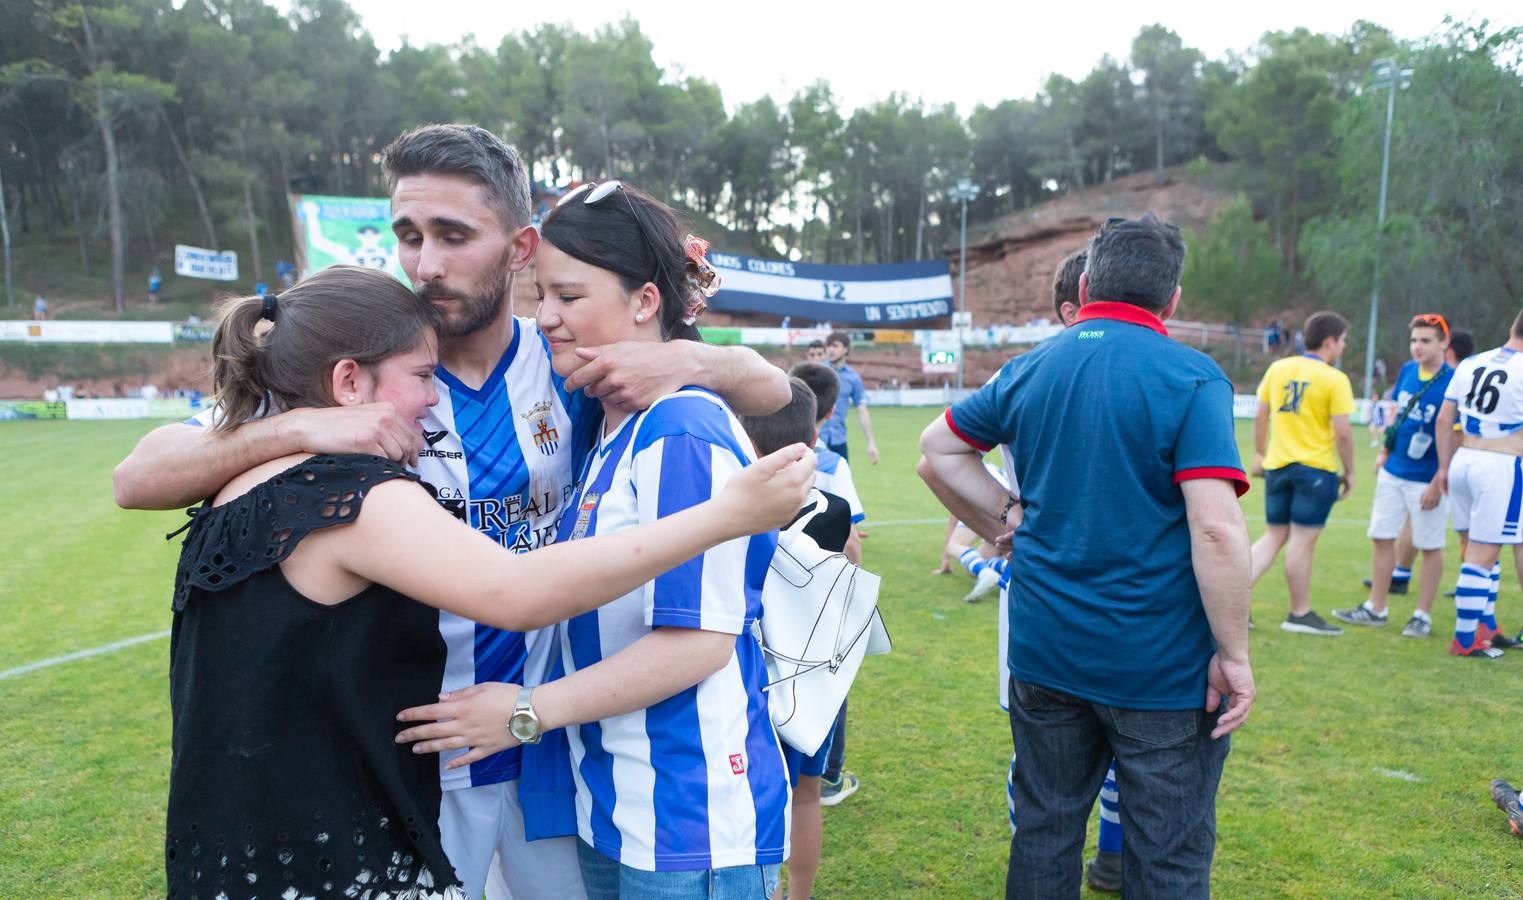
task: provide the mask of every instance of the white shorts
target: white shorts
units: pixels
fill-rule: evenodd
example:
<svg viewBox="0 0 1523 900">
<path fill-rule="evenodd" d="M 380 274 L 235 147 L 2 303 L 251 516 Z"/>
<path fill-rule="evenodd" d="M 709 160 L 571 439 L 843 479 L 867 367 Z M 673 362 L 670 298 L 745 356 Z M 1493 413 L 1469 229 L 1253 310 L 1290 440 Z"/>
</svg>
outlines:
<svg viewBox="0 0 1523 900">
<path fill-rule="evenodd" d="M 1368 534 L 1374 540 L 1396 540 L 1405 520 L 1410 517 L 1412 524 L 1413 546 L 1420 550 L 1443 549 L 1446 539 L 1446 529 L 1450 503 L 1448 497 L 1441 494 L 1439 504 L 1433 509 L 1424 510 L 1421 505 L 1421 496 L 1429 484 L 1396 477 L 1382 468 L 1377 474 L 1377 483 Z"/>
<path fill-rule="evenodd" d="M 1523 457 L 1464 447 L 1456 451 L 1450 466 L 1449 485 L 1455 529 L 1459 531 L 1468 531 L 1470 540 L 1490 544 L 1523 544 L 1523 529 L 1519 526 L 1523 517 Z"/>
<path fill-rule="evenodd" d="M 444 849 L 464 885 L 468 898 L 480 898 L 486 889 L 489 871 L 493 872 L 491 900 L 558 900 L 562 898 L 585 898 L 574 836 L 526 842 L 517 779 L 494 784 L 443 791 L 439 825 Z"/>
</svg>

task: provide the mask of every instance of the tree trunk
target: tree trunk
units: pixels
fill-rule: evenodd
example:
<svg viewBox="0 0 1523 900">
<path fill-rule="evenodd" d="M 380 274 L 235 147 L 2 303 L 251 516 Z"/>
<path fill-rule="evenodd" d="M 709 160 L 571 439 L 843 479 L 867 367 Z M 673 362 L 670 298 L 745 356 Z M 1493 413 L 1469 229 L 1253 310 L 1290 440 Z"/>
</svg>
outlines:
<svg viewBox="0 0 1523 900">
<path fill-rule="evenodd" d="M 915 259 L 920 262 L 923 258 L 925 216 L 926 194 L 924 185 L 922 185 L 918 205 L 915 244 Z"/>
<path fill-rule="evenodd" d="M 1158 184 L 1162 184 L 1164 179 L 1164 151 L 1165 121 L 1163 113 L 1161 100 L 1157 91 L 1153 91 L 1153 98 L 1155 133 L 1156 180 Z"/>
<path fill-rule="evenodd" d="M 119 183 L 119 161 L 112 116 L 110 112 L 104 88 L 97 84 L 95 91 L 96 117 L 105 151 L 109 218 L 112 255 L 112 284 L 114 307 L 120 314 L 124 309 L 125 226 L 122 217 Z M 92 74 L 99 72 L 98 58 L 93 39 L 93 33 L 88 15 L 81 9 L 81 24 L 86 43 L 87 65 Z"/>
<path fill-rule="evenodd" d="M 119 183 L 119 162 L 112 119 L 108 109 L 104 90 L 98 87 L 96 91 L 96 113 L 102 140 L 105 148 L 109 222 L 112 258 L 111 272 L 114 309 L 119 313 L 124 311 L 125 227 L 122 217 Z"/>
<path fill-rule="evenodd" d="M 14 306 L 12 275 L 11 244 L 8 217 L 8 211 L 3 180 L 3 169 L 0 169 L 0 240 L 3 240 L 4 272 L 7 301 L 7 307 Z"/>
<path fill-rule="evenodd" d="M 80 205 L 80 189 L 71 175 L 69 179 L 72 214 L 73 223 L 78 243 L 82 272 L 86 275 L 90 275 L 90 264 L 85 231 L 83 227 Z"/>
<path fill-rule="evenodd" d="M 865 235 L 863 232 L 861 203 L 857 203 L 855 211 L 855 236 L 857 240 L 856 264 L 863 265 L 865 253 Z"/>
<path fill-rule="evenodd" d="M 260 279 L 260 274 L 263 270 L 259 241 L 257 224 L 254 214 L 252 192 L 252 176 L 246 176 L 243 180 L 243 189 L 245 220 L 251 246 L 252 268 L 253 283 L 257 283 Z"/>
<path fill-rule="evenodd" d="M 206 245 L 210 249 L 219 249 L 216 233 L 199 179 L 192 168 L 187 155 L 162 105 L 159 110 L 161 120 L 172 147 L 185 173 L 186 178 L 195 199 Z"/>
</svg>

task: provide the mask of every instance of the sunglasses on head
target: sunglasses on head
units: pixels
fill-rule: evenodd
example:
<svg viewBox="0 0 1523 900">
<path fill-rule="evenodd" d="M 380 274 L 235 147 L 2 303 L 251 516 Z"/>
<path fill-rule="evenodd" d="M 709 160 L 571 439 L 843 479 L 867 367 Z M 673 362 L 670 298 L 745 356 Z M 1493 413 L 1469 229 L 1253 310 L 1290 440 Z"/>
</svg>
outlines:
<svg viewBox="0 0 1523 900">
<path fill-rule="evenodd" d="M 659 286 L 660 280 L 664 273 L 659 251 L 647 231 L 644 223 L 624 190 L 625 186 L 618 180 L 610 180 L 602 182 L 587 182 L 567 192 L 556 203 L 557 208 L 567 205 L 575 198 L 582 197 L 583 205 L 594 206 L 618 192 L 624 199 L 630 215 L 635 221 L 656 262 L 656 274 L 650 281 Z"/>
<path fill-rule="evenodd" d="M 1437 314 L 1418 314 L 1409 322 L 1409 327 L 1422 326 L 1437 327 L 1441 332 L 1445 340 L 1449 339 L 1450 333 L 1448 324 L 1444 316 Z"/>
</svg>

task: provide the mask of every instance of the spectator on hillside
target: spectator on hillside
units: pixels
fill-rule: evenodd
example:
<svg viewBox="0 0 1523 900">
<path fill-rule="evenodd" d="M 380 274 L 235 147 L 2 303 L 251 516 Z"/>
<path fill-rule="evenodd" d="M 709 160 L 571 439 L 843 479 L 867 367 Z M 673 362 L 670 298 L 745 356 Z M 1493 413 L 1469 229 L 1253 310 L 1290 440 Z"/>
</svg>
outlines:
<svg viewBox="0 0 1523 900">
<path fill-rule="evenodd" d="M 35 320 L 41 321 L 49 319 L 49 307 L 48 302 L 43 295 L 39 293 L 35 298 L 33 310 Z"/>
<path fill-rule="evenodd" d="M 1248 538 L 1238 495 L 1247 489 L 1232 425 L 1232 385 L 1211 358 L 1169 338 L 1163 323 L 1178 307 L 1185 246 L 1178 229 L 1149 216 L 1108 221 L 1091 242 L 1076 325 L 1006 364 L 992 381 L 933 421 L 922 436 L 921 474 L 950 511 L 988 540 L 1007 532 L 1018 504 L 1025 513 L 1011 540 L 1009 599 L 1010 722 L 1017 755 L 1013 784 L 1019 826 L 1011 840 L 1006 898 L 1079 897 L 1084 830 L 1113 754 L 1125 826 L 1121 887 L 1127 896 L 1207 898 L 1215 839 L 1215 797 L 1230 743 L 1222 739 L 1246 720 L 1255 694 L 1248 650 Z M 1017 501 L 983 468 L 982 457 L 1000 444 L 1021 484 Z M 1075 637 L 1104 633 L 1105 652 L 1081 652 Z"/>
<path fill-rule="evenodd" d="M 149 299 L 151 303 L 159 303 L 162 284 L 162 279 L 159 268 L 153 265 L 150 270 L 147 280 Z"/>
</svg>

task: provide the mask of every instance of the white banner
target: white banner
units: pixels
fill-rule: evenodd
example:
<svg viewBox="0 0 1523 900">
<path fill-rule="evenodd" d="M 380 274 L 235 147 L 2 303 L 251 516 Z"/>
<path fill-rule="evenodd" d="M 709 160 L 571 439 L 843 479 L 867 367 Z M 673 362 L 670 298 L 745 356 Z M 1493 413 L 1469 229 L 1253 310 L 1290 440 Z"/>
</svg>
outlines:
<svg viewBox="0 0 1523 900">
<path fill-rule="evenodd" d="M 119 399 L 104 398 L 100 399 L 71 399 L 66 402 L 68 419 L 141 419 L 149 417 L 150 408 L 149 401 L 144 399 Z"/>
<path fill-rule="evenodd" d="M 0 321 L 0 341 L 13 341 L 55 343 L 172 343 L 174 339 L 174 322 L 49 320 L 51 321 Z"/>
<path fill-rule="evenodd" d="M 175 270 L 177 274 L 197 278 L 227 281 L 234 281 L 238 279 L 237 252 L 229 251 L 219 251 L 177 244 L 175 250 Z"/>
</svg>

